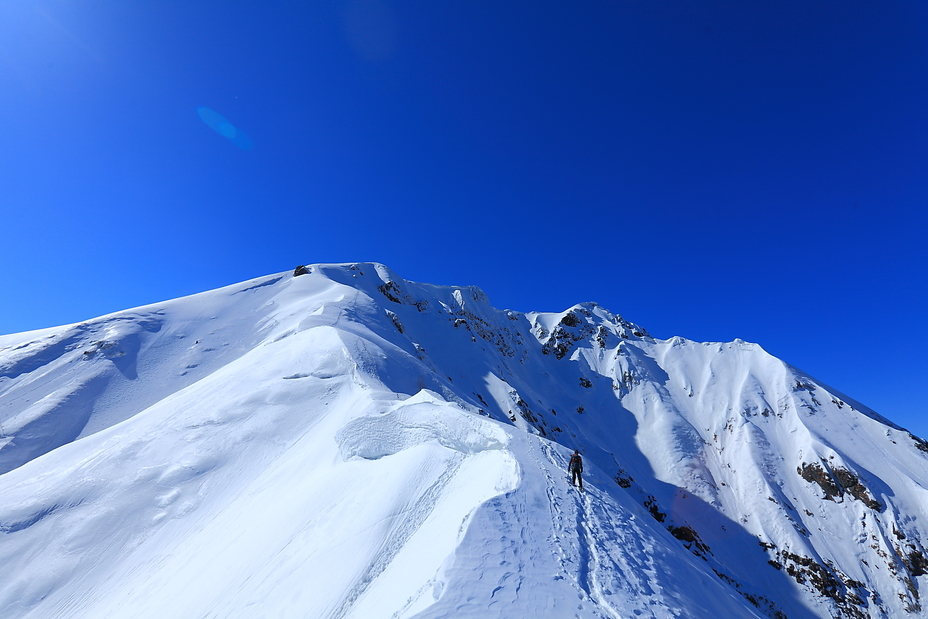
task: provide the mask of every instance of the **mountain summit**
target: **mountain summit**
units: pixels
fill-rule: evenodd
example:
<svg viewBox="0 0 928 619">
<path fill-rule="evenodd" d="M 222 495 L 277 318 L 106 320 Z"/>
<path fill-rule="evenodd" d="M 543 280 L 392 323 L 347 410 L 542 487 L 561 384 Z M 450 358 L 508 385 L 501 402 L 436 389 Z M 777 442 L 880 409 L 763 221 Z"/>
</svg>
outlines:
<svg viewBox="0 0 928 619">
<path fill-rule="evenodd" d="M 0 337 L 0 558 L 7 576 L 0 585 L 0 617 L 12 618 L 493 618 L 889 618 L 926 616 L 921 597 L 928 586 L 928 443 L 752 344 L 662 340 L 592 302 L 556 314 L 497 310 L 477 287 L 443 287 L 405 281 L 381 264 L 316 265 L 72 325 Z M 566 464 L 576 448 L 584 457 L 584 491 L 570 485 Z"/>
</svg>

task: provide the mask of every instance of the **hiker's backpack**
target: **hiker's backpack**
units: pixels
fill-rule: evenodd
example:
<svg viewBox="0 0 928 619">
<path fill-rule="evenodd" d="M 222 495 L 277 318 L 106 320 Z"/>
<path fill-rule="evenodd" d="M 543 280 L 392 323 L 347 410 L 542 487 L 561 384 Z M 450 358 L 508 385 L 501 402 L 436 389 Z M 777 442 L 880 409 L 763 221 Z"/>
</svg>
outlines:
<svg viewBox="0 0 928 619">
<path fill-rule="evenodd" d="M 575 454 L 571 456 L 570 462 L 568 467 L 570 471 L 582 471 L 582 460 L 579 454 Z"/>
</svg>

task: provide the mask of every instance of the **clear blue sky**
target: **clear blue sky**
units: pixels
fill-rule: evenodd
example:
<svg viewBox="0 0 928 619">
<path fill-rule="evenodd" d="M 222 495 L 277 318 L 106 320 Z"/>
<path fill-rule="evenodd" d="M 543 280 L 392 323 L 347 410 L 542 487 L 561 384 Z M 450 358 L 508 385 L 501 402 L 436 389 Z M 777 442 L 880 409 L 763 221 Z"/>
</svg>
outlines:
<svg viewBox="0 0 928 619">
<path fill-rule="evenodd" d="M 594 300 L 662 337 L 680 335 L 697 340 L 750 340 L 917 433 L 928 437 L 926 394 L 928 327 L 928 5 L 922 0 L 761 0 L 532 2 L 400 0 L 291 1 L 0 0 L 0 334 L 51 326 L 176 297 L 313 262 L 380 261 L 410 280 L 482 286 L 497 307 L 558 312 L 580 301 Z"/>
</svg>

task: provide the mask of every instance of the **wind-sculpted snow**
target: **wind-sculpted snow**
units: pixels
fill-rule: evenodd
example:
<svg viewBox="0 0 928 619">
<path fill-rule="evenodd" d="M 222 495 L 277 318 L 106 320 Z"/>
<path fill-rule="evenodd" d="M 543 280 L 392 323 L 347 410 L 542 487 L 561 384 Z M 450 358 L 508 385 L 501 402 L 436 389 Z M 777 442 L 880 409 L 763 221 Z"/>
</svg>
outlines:
<svg viewBox="0 0 928 619">
<path fill-rule="evenodd" d="M 63 327 L 0 338 L 0 558 L 6 573 L 0 588 L 0 615 L 5 619 L 64 617 L 319 618 L 734 617 L 877 619 L 924 615 L 922 596 L 928 581 L 928 444 L 752 344 L 656 340 L 643 328 L 591 302 L 554 314 L 497 310 L 478 287 L 436 286 L 405 281 L 381 264 L 305 266 L 298 276 L 282 274 Z M 585 456 L 585 492 L 569 486 L 565 460 L 575 447 Z"/>
<path fill-rule="evenodd" d="M 357 457 L 372 460 L 395 454 L 410 447 L 433 441 L 449 449 L 468 454 L 494 449 L 503 449 L 507 441 L 506 435 L 501 428 L 490 422 L 446 404 L 428 403 L 411 403 L 407 401 L 395 410 L 378 415 L 359 418 L 349 423 L 337 433 L 336 439 L 345 458 Z"/>
<path fill-rule="evenodd" d="M 763 616 L 729 591 L 699 558 L 680 553 L 675 539 L 649 517 L 646 511 L 621 493 L 613 493 L 614 485 L 602 472 L 588 467 L 585 493 L 571 486 L 566 473 L 567 451 L 538 437 L 522 434 L 513 437 L 511 445 L 524 473 L 516 491 L 494 498 L 479 508 L 447 576 L 444 595 L 433 605 L 416 615 L 416 619 L 451 617 L 467 619 L 528 616 L 591 618 L 722 616 L 735 618 Z"/>
<path fill-rule="evenodd" d="M 196 296 L 118 313 L 74 325 L 27 334 L 24 341 L 12 336 L 0 337 L 0 474 L 82 436 L 93 434 L 133 416 L 150 405 L 200 379 L 239 356 L 259 340 L 261 318 L 270 308 L 262 303 L 271 287 L 262 288 L 261 279 Z"/>
</svg>

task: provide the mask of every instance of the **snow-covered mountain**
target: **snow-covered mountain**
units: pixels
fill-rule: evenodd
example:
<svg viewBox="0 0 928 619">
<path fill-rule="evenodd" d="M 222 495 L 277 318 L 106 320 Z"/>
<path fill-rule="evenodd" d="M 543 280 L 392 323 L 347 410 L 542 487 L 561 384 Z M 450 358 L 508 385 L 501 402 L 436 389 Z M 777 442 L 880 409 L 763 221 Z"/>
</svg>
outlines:
<svg viewBox="0 0 928 619">
<path fill-rule="evenodd" d="M 497 311 L 476 287 L 441 287 L 405 281 L 380 264 L 311 265 L 302 276 L 285 273 L 71 325 L 0 337 L 0 558 L 0 617 L 11 618 L 341 618 L 710 617 L 927 617 L 921 598 L 928 585 L 928 443 L 747 342 L 699 343 L 676 337 L 665 341 L 591 302 L 558 314 Z M 585 492 L 570 486 L 565 465 L 575 447 L 585 456 Z"/>
</svg>

